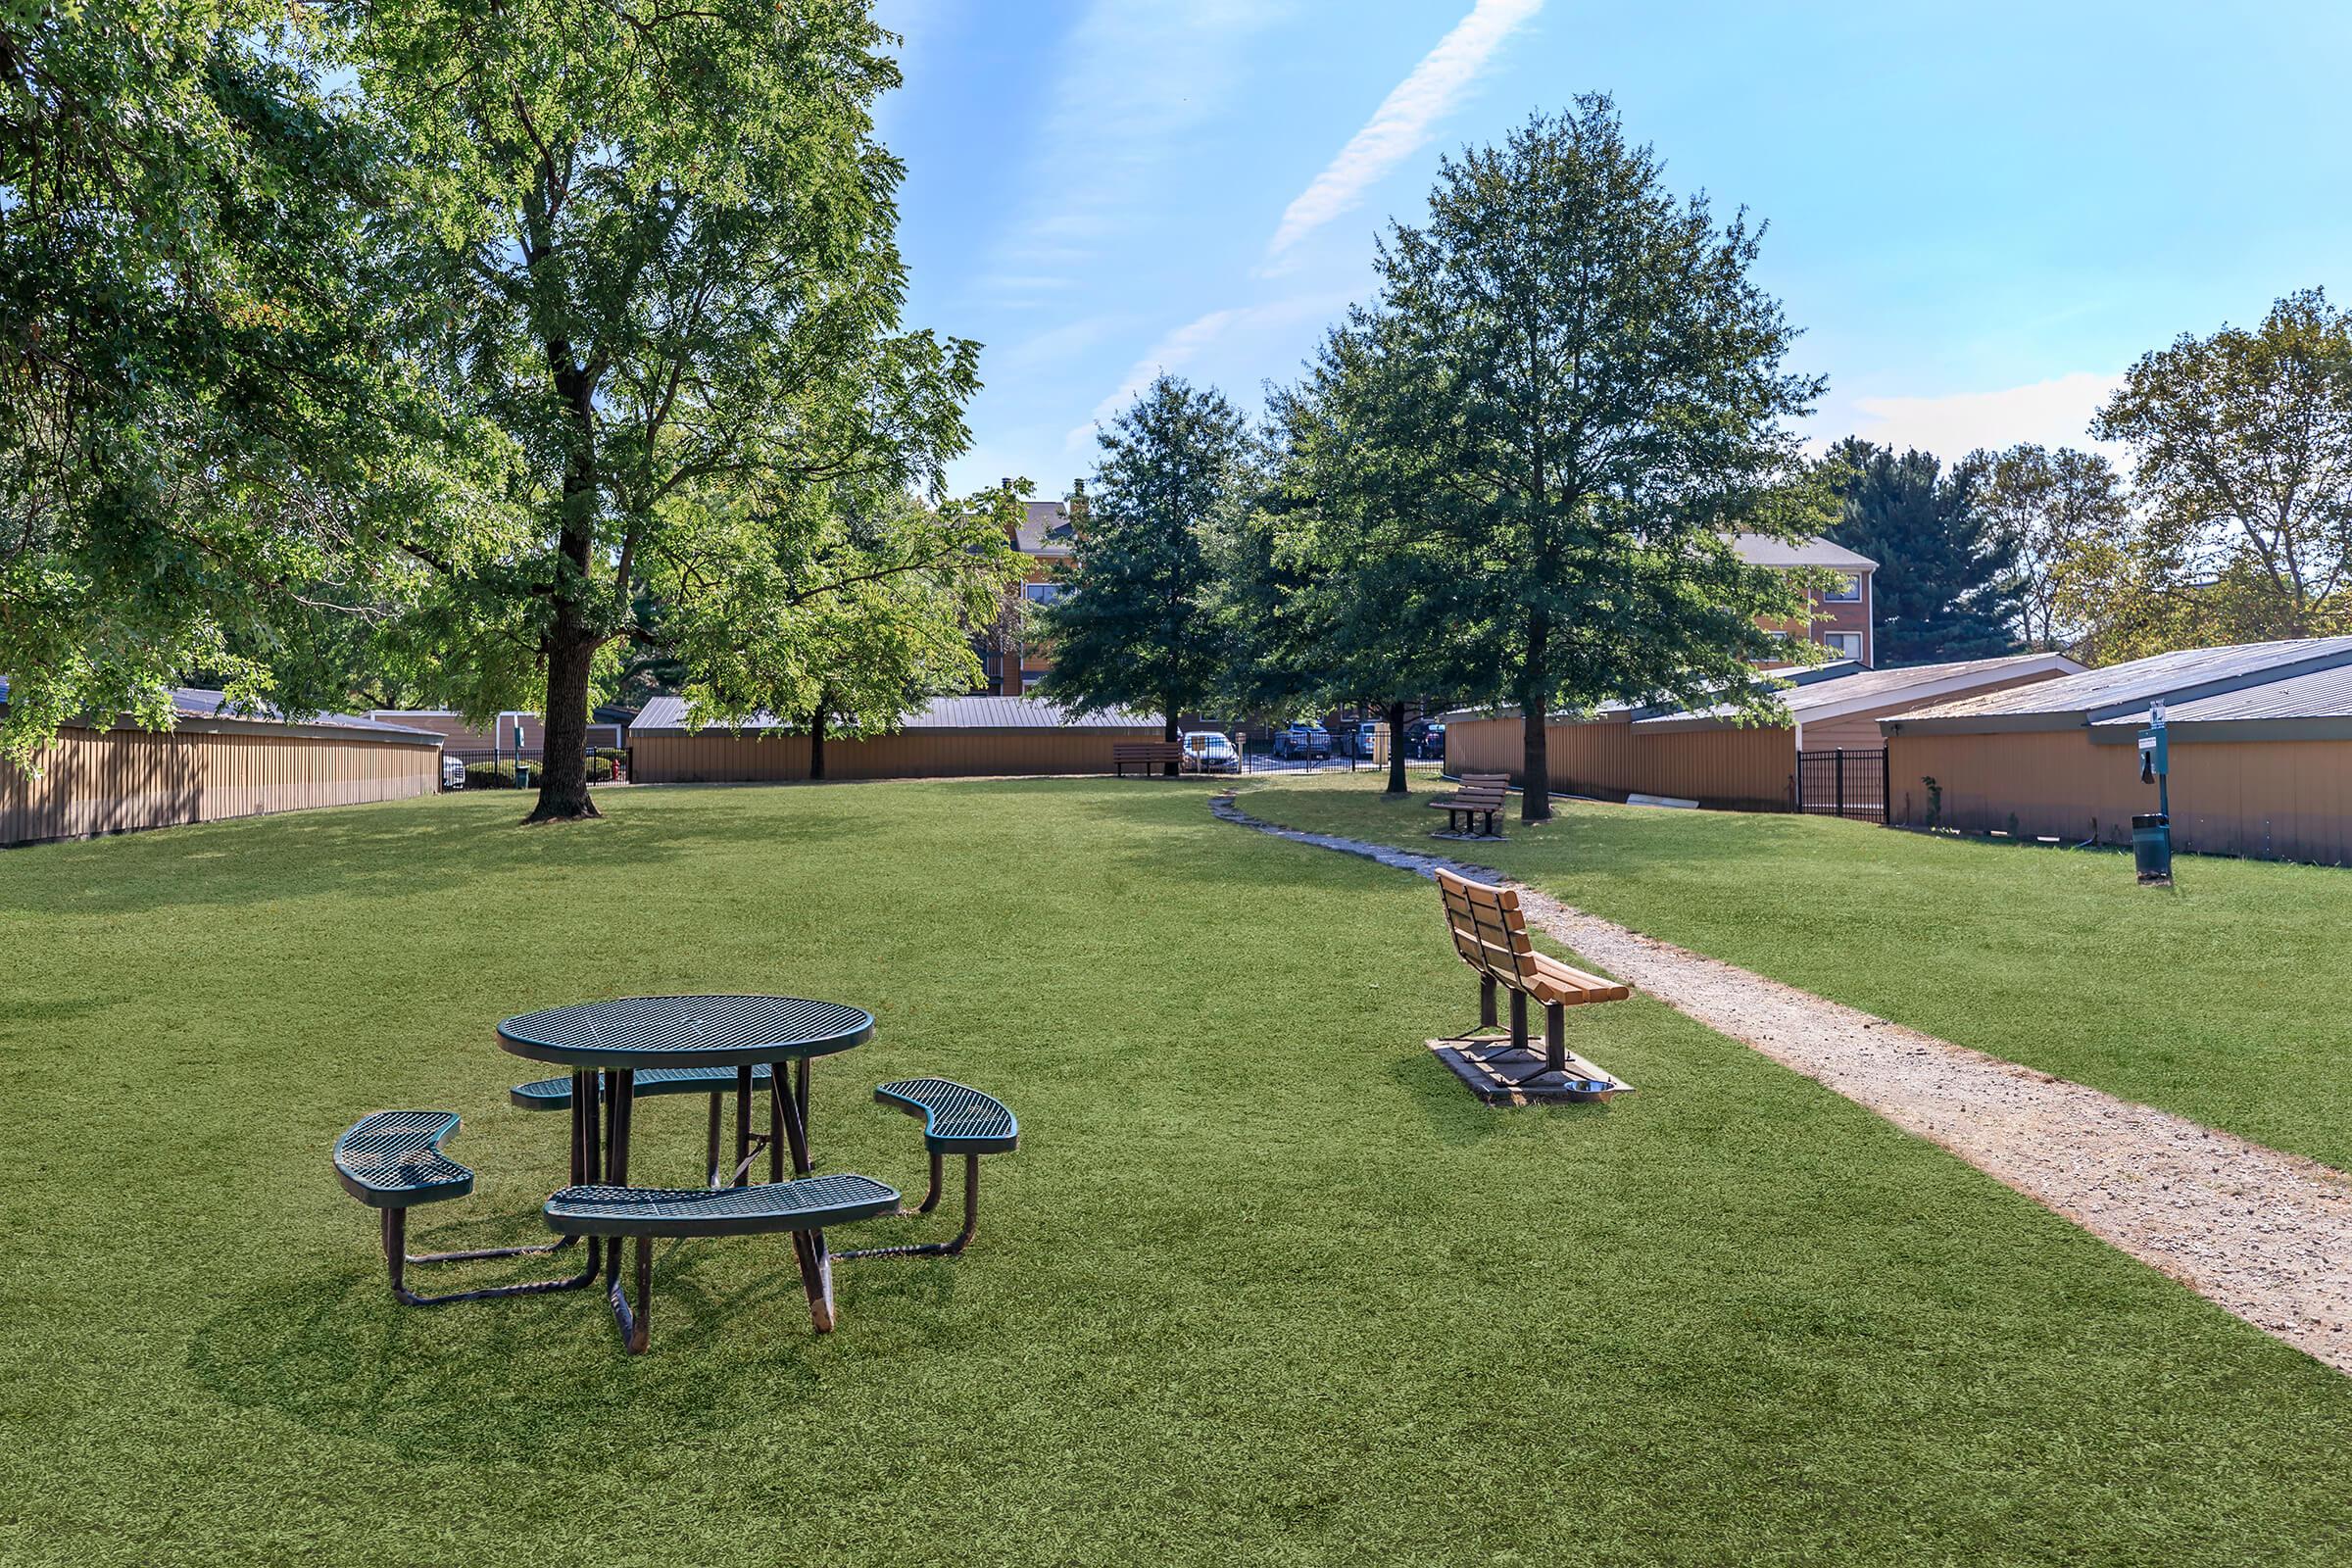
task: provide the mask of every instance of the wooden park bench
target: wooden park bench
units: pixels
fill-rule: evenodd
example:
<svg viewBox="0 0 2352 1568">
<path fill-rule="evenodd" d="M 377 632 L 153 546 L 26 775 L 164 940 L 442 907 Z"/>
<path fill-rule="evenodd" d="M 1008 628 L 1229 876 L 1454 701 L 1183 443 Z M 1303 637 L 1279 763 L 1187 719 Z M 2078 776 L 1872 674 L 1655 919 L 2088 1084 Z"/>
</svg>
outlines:
<svg viewBox="0 0 2352 1568">
<path fill-rule="evenodd" d="M 1495 816 L 1504 809 L 1509 786 L 1508 774 L 1464 774 L 1456 791 L 1452 796 L 1434 799 L 1427 803 L 1430 808 L 1448 811 L 1447 832 L 1498 837 L 1494 825 Z M 1482 814 L 1485 820 L 1483 830 L 1476 825 Z"/>
<path fill-rule="evenodd" d="M 1122 776 L 1129 766 L 1143 767 L 1147 774 L 1161 773 L 1180 766 L 1184 754 L 1181 742 L 1113 742 L 1114 776 Z"/>
<path fill-rule="evenodd" d="M 1436 874 L 1457 955 L 1481 977 L 1481 1028 L 1497 1028 L 1496 990 L 1510 992 L 1509 1052 L 1532 1059 L 1535 1055 L 1528 1034 L 1527 1004 L 1531 998 L 1545 1007 L 1545 1039 L 1541 1067 L 1515 1082 L 1529 1083 L 1550 1075 L 1561 1075 L 1572 1098 L 1598 1098 L 1626 1087 L 1596 1066 L 1567 1051 L 1563 1032 L 1566 1006 L 1624 1000 L 1632 994 L 1629 986 L 1579 970 L 1533 949 L 1516 890 L 1478 883 L 1440 868 Z"/>
</svg>

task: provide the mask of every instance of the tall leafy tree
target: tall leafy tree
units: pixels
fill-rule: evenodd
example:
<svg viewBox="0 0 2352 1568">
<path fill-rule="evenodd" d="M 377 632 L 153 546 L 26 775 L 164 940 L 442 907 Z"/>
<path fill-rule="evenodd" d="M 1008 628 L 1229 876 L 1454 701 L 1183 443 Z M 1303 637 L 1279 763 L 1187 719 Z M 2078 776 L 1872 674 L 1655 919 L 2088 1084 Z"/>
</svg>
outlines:
<svg viewBox="0 0 2352 1568">
<path fill-rule="evenodd" d="M 1161 374 L 1100 435 L 1101 451 L 1064 592 L 1039 615 L 1041 631 L 1053 644 L 1054 661 L 1044 693 L 1084 712 L 1125 706 L 1161 714 L 1165 740 L 1176 740 L 1180 714 L 1202 706 L 1216 692 L 1228 659 L 1225 593 L 1234 523 L 1254 490 L 1254 452 L 1247 422 L 1222 394 Z"/>
<path fill-rule="evenodd" d="M 377 123 L 349 96 L 329 90 L 342 67 L 342 36 L 331 16 L 260 0 L 122 0 L 107 5 L 0 5 L 0 669 L 11 677 L 4 745 L 23 759 L 74 715 L 128 710 L 159 726 L 171 722 L 170 687 L 195 668 L 216 672 L 238 696 L 311 710 L 342 699 L 355 629 L 385 608 L 373 575 L 388 519 L 434 514 L 441 489 L 429 411 L 394 366 L 398 310 L 363 229 L 390 151 Z"/>
<path fill-rule="evenodd" d="M 739 609 L 727 617 L 703 616 L 684 626 L 676 647 L 685 694 L 700 712 L 742 713 L 763 709 L 791 719 L 811 737 L 811 777 L 824 777 L 824 743 L 832 733 L 872 734 L 896 730 L 906 713 L 934 696 L 971 690 L 982 673 L 971 633 L 988 624 L 1024 566 L 1008 542 L 1007 525 L 1020 514 L 1017 492 L 994 488 L 969 498 L 928 506 L 902 491 L 841 495 L 825 528 L 794 533 L 795 554 L 779 556 L 764 525 L 747 517 L 738 535 L 745 554 L 726 569 Z"/>
<path fill-rule="evenodd" d="M 1821 493 L 1786 421 L 1808 411 L 1823 383 L 1782 368 L 1794 332 L 1750 275 L 1760 235 L 1740 214 L 1719 223 L 1704 196 L 1677 202 L 1651 150 L 1629 143 L 1610 100 L 1589 95 L 1568 114 L 1536 117 L 1499 145 L 1445 160 L 1422 225 L 1395 224 L 1376 261 L 1380 298 L 1350 322 L 1377 350 L 1376 441 L 1401 461 L 1396 505 L 1429 521 L 1460 572 L 1453 622 L 1526 720 L 1524 819 L 1549 817 L 1547 713 L 1615 697 L 1713 696 L 1768 708 L 1750 689 L 1747 663 L 1770 650 L 1758 619 L 1802 615 L 1804 584 L 1742 563 L 1731 544 L 1738 530 L 1798 538 L 1821 517 Z"/>
<path fill-rule="evenodd" d="M 1971 454 L 1970 466 L 1985 477 L 1979 502 L 1994 534 L 2009 544 L 2016 566 L 2018 630 L 2027 646 L 2051 651 L 2069 640 L 2077 625 L 2062 611 L 2069 582 L 2079 574 L 2087 554 L 2122 538 L 2131 516 L 2118 474 L 2104 456 L 2065 447 L 2052 451 L 2035 444 L 2023 444 L 1999 453 Z"/>
<path fill-rule="evenodd" d="M 1360 333 L 1344 328 L 1331 333 L 1299 385 L 1274 394 L 1269 418 L 1278 447 L 1262 504 L 1249 513 L 1239 532 L 1233 572 L 1234 694 L 1246 708 L 1327 706 L 1369 700 L 1382 710 L 1392 735 L 1388 794 L 1408 794 L 1402 736 L 1405 713 L 1417 695 L 1494 685 L 1454 600 L 1462 575 L 1446 551 L 1446 537 L 1408 499 L 1422 476 L 1396 472 L 1412 456 L 1384 447 L 1375 437 L 1380 372 L 1378 346 Z"/>
<path fill-rule="evenodd" d="M 2133 454 L 2135 498 L 2146 518 L 2141 575 L 2172 580 L 2206 601 L 2206 616 L 2242 639 L 2325 635 L 2352 626 L 2352 315 L 2330 306 L 2323 290 L 2313 289 L 2278 300 L 2256 329 L 2225 327 L 2206 338 L 2187 335 L 2138 361 L 2095 421 L 2094 434 L 2129 444 Z"/>
<path fill-rule="evenodd" d="M 865 0 L 714 0 L 680 8 L 536 0 L 486 6 L 451 0 L 359 7 L 362 79 L 407 130 L 413 155 L 402 238 L 424 362 L 454 401 L 497 425 L 520 456 L 514 485 L 456 535 L 403 541 L 431 576 L 411 646 L 464 707 L 494 709 L 533 683 L 544 693 L 547 760 L 534 819 L 595 815 L 585 783 L 585 728 L 593 682 L 617 667 L 619 644 L 651 634 L 635 608 L 641 586 L 661 605 L 663 635 L 678 648 L 722 647 L 730 627 L 792 622 L 775 598 L 793 578 L 767 564 L 806 560 L 825 534 L 839 490 L 937 489 L 945 462 L 968 442 L 960 406 L 976 386 L 976 344 L 900 327 L 905 275 L 894 235 L 901 164 L 873 137 L 871 103 L 899 78 Z M 757 670 L 730 668 L 730 694 L 789 712 L 808 700 L 791 662 L 779 662 L 763 692 Z"/>
<path fill-rule="evenodd" d="M 1965 462 L 1946 473 L 1936 457 L 1914 450 L 1897 453 L 1851 436 L 1831 449 L 1823 468 L 1839 495 L 1839 511 L 1830 538 L 1880 563 L 1872 583 L 1880 662 L 1894 665 L 1987 657 L 2010 652 L 2017 646 L 2018 600 L 2017 542 L 2003 533 L 1980 502 L 1988 475 L 1982 462 Z"/>
</svg>

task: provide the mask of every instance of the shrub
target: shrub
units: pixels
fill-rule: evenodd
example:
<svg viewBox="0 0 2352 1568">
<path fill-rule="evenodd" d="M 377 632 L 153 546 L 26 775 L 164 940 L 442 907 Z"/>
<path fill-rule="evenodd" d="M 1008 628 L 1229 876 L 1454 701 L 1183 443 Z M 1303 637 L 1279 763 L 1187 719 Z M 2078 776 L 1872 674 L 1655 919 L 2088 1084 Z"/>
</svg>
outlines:
<svg viewBox="0 0 2352 1568">
<path fill-rule="evenodd" d="M 494 764 L 486 760 L 468 762 L 466 766 L 466 789 L 515 789 L 515 762 L 503 760 Z M 611 782 L 614 776 L 615 764 L 611 754 L 602 751 L 587 758 L 587 777 L 591 784 Z M 535 761 L 526 763 L 534 789 L 541 772 L 541 764 Z"/>
</svg>

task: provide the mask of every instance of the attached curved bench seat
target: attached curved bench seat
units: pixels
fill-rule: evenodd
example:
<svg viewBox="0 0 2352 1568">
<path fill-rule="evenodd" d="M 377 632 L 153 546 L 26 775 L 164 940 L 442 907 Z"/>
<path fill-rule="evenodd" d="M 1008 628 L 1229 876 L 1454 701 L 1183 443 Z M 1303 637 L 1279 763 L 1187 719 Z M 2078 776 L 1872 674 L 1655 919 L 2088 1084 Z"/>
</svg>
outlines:
<svg viewBox="0 0 2352 1568">
<path fill-rule="evenodd" d="M 1013 1152 L 1018 1146 L 1018 1122 L 1008 1107 L 992 1096 L 947 1079 L 928 1077 L 883 1084 L 873 1092 L 876 1102 L 924 1118 L 924 1141 L 929 1159 L 927 1194 L 914 1212 L 927 1215 L 937 1206 L 941 1194 L 944 1156 L 954 1153 L 964 1157 L 964 1218 L 961 1230 L 952 1241 L 844 1251 L 842 1257 L 958 1255 L 973 1238 L 977 1228 L 979 1157 L 985 1154 Z"/>
<path fill-rule="evenodd" d="M 716 1096 L 734 1090 L 738 1084 L 737 1070 L 732 1067 L 642 1068 L 633 1074 L 633 1098 L 662 1095 L 708 1094 Z M 513 1086 L 510 1090 L 510 1102 L 516 1108 L 527 1110 L 558 1110 L 570 1108 L 572 1079 L 568 1074 Z M 767 1090 L 772 1080 L 772 1065 L 763 1062 L 753 1067 L 754 1090 Z"/>
<path fill-rule="evenodd" d="M 633 1239 L 637 1300 L 632 1308 L 616 1269 L 609 1294 L 629 1352 L 642 1353 L 650 1343 L 651 1243 L 657 1237 L 710 1237 L 791 1232 L 816 1333 L 829 1332 L 834 1325 L 830 1268 L 822 1228 L 899 1211 L 901 1195 L 884 1183 L 854 1173 L 838 1173 L 751 1186 L 710 1189 L 652 1189 L 606 1185 L 568 1187 L 549 1199 L 543 1211 L 549 1227 L 566 1234 Z"/>
<path fill-rule="evenodd" d="M 571 1245 L 572 1235 L 548 1245 L 411 1254 L 405 1250 L 406 1210 L 411 1206 L 467 1196 L 474 1190 L 474 1173 L 446 1154 L 442 1146 L 461 1128 L 461 1117 L 447 1111 L 386 1110 L 364 1117 L 337 1138 L 332 1159 L 340 1185 L 360 1202 L 382 1212 L 382 1239 L 392 1293 L 405 1305 L 430 1305 L 582 1288 L 592 1282 L 598 1266 L 597 1250 L 592 1247 L 587 1271 L 577 1276 L 427 1297 L 413 1293 L 405 1285 L 405 1265 L 546 1254 Z"/>
<path fill-rule="evenodd" d="M 550 1197 L 543 1211 L 549 1227 L 566 1234 L 619 1237 L 701 1237 L 748 1235 L 820 1228 L 895 1212 L 901 1200 L 897 1189 L 857 1173 L 838 1173 L 766 1184 L 716 1189 L 654 1189 L 598 1184 L 569 1187 Z"/>
<path fill-rule="evenodd" d="M 740 1088 L 739 1068 L 729 1066 L 705 1067 L 640 1068 L 632 1076 L 632 1098 L 700 1094 L 709 1096 L 707 1172 L 711 1186 L 723 1185 L 729 1173 L 720 1164 L 723 1096 Z M 768 1093 L 770 1103 L 767 1131 L 755 1133 L 751 1125 L 751 1100 L 739 1100 L 737 1119 L 738 1165 L 732 1174 L 739 1179 L 748 1172 L 753 1154 L 764 1148 L 770 1152 L 771 1180 L 782 1180 L 784 1148 L 772 1090 L 773 1065 L 760 1062 L 750 1067 L 752 1098 Z M 568 1110 L 572 1102 L 572 1077 L 568 1074 L 515 1085 L 510 1089 L 510 1103 L 524 1110 Z M 805 1075 L 800 1090 L 806 1095 Z"/>
<path fill-rule="evenodd" d="M 446 1111 L 390 1110 L 371 1113 L 345 1131 L 334 1145 L 333 1161 L 339 1181 L 346 1191 L 367 1206 L 391 1210 L 466 1196 L 473 1190 L 474 1172 L 447 1156 L 440 1147 L 461 1127 L 461 1117 Z"/>
<path fill-rule="evenodd" d="M 978 1154 L 1010 1152 L 1018 1146 L 1018 1125 L 1010 1109 L 993 1097 L 963 1085 L 934 1076 L 884 1084 L 874 1091 L 875 1102 L 925 1117 L 924 1134 L 926 1149 L 937 1153 Z"/>
</svg>

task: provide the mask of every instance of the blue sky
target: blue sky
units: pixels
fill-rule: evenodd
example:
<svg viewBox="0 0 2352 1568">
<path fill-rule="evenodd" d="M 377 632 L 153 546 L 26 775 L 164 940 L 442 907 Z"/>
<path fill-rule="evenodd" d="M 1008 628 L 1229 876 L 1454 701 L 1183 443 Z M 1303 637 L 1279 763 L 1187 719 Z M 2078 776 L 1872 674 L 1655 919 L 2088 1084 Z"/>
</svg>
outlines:
<svg viewBox="0 0 2352 1568">
<path fill-rule="evenodd" d="M 882 135 L 908 163 L 901 237 L 912 273 L 909 320 L 982 341 L 985 389 L 970 410 L 976 445 L 951 474 L 957 490 L 1023 473 L 1053 496 L 1093 464 L 1093 427 L 1159 368 L 1215 385 L 1253 411 L 1266 381 L 1288 381 L 1348 301 L 1370 296 L 1373 238 L 1390 218 L 1417 217 L 1440 157 L 1592 89 L 1613 93 L 1632 136 L 1657 146 L 1671 183 L 1769 221 L 1760 274 L 1803 330 L 1793 364 L 1832 380 L 1808 435 L 1822 442 L 1852 431 L 1955 457 L 1972 445 L 2083 441 L 2083 422 L 2125 366 L 2179 333 L 2254 320 L 2278 294 L 2316 284 L 2352 298 L 2352 98 L 2341 79 L 2352 42 L 2352 5 L 2280 1 L 2247 8 L 2160 3 L 1593 3 L 1590 0 L 880 0 L 881 20 L 905 36 L 906 86 L 882 105 Z"/>
</svg>

